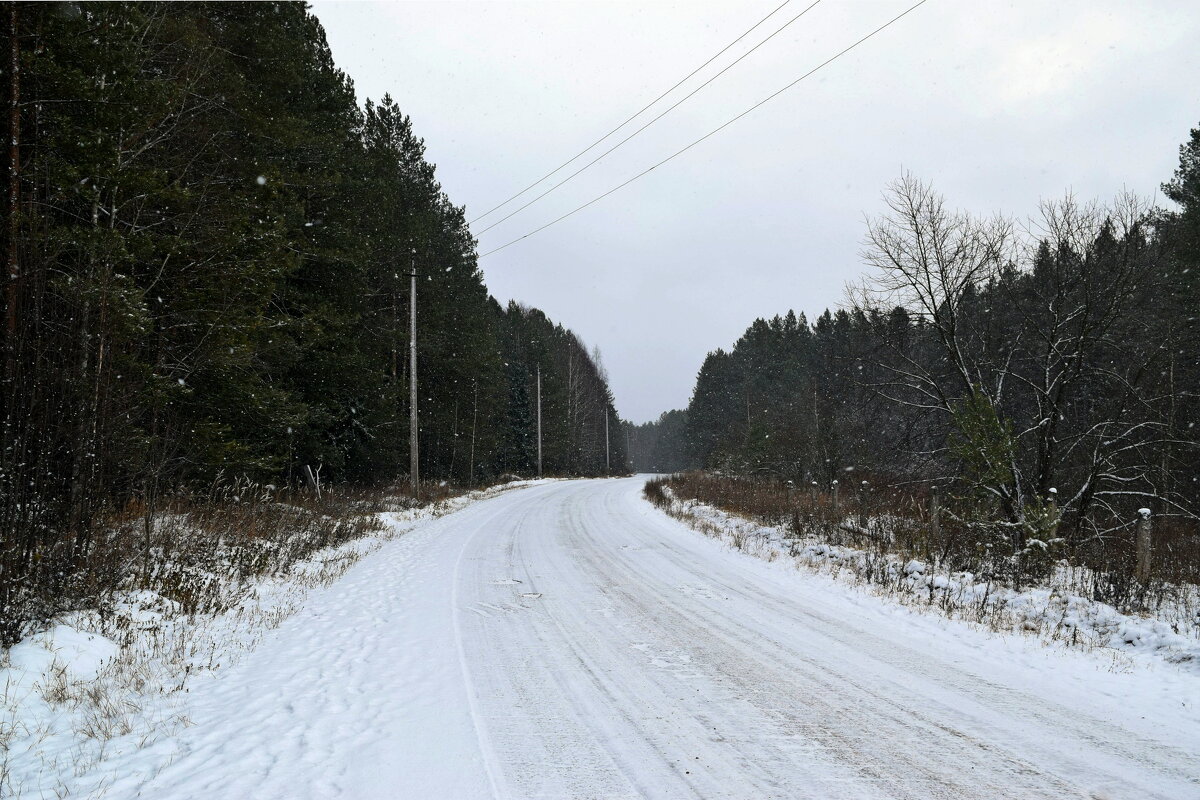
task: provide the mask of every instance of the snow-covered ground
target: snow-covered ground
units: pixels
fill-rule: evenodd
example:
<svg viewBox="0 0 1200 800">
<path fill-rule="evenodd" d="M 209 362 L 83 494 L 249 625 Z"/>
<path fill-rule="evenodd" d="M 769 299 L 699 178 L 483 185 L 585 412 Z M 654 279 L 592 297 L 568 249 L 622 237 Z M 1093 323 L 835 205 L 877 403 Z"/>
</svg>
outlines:
<svg viewBox="0 0 1200 800">
<path fill-rule="evenodd" d="M 791 558 L 800 566 L 860 581 L 898 601 L 956 618 L 979 622 L 995 630 L 1006 630 L 1034 636 L 1049 644 L 1104 649 L 1115 655 L 1136 653 L 1154 657 L 1200 674 L 1200 591 L 1194 586 L 1172 586 L 1173 602 L 1164 602 L 1140 615 L 1122 613 L 1110 605 L 1077 594 L 1075 568 L 1061 564 L 1046 583 L 1016 590 L 967 572 L 946 570 L 924 560 L 904 558 L 894 553 L 880 555 L 852 547 L 831 544 L 816 534 L 797 538 L 789 528 L 768 525 L 727 512 L 698 500 L 678 498 L 669 485 L 661 488 L 669 513 L 701 532 L 761 558 Z"/>
<path fill-rule="evenodd" d="M 1046 648 L 1025 637 L 990 634 L 956 621 L 915 613 L 831 578 L 742 554 L 669 518 L 641 498 L 642 479 L 556 482 L 508 492 L 419 525 L 358 561 L 333 585 L 312 589 L 302 605 L 239 660 L 192 682 L 178 709 L 191 724 L 144 746 L 119 736 L 72 780 L 76 796 L 103 784 L 110 798 L 733 798 L 1013 797 L 1200 798 L 1200 678 L 1160 659 Z M 61 631 L 63 647 L 80 648 L 79 669 L 106 657 L 102 649 Z"/>
<path fill-rule="evenodd" d="M 176 604 L 150 591 L 127 592 L 99 610 L 62 615 L 51 628 L 29 637 L 0 656 L 0 798 L 103 797 L 114 776 L 124 769 L 154 769 L 174 757 L 173 737 L 191 724 L 191 691 L 222 674 L 265 639 L 275 636 L 275 628 L 304 605 L 312 589 L 334 582 L 353 564 L 392 540 L 429 521 L 507 491 L 551 481 L 514 481 L 409 510 L 381 514 L 382 531 L 313 553 L 282 574 L 246 581 L 235 575 L 207 575 L 215 584 L 213 591 L 231 609 L 228 613 L 185 615 Z"/>
</svg>

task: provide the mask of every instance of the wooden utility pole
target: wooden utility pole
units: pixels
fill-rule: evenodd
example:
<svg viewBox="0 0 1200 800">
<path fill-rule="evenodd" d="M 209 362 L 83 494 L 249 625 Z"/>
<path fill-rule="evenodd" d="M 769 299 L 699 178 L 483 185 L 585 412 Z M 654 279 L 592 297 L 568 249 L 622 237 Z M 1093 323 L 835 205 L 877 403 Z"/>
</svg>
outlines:
<svg viewBox="0 0 1200 800">
<path fill-rule="evenodd" d="M 606 405 L 605 412 L 605 426 L 606 448 L 606 474 L 609 474 L 611 470 L 610 461 L 610 450 L 609 427 L 609 410 Z"/>
<path fill-rule="evenodd" d="M 410 263 L 410 427 L 410 479 L 412 496 L 417 499 L 419 493 L 419 441 L 418 408 L 417 355 L 417 274 L 415 266 L 415 249 L 412 249 Z"/>
<path fill-rule="evenodd" d="M 473 381 L 474 389 L 474 402 L 470 449 L 469 480 L 469 486 L 474 487 L 475 465 L 475 447 L 478 416 L 478 405 L 479 395 L 478 382 L 477 379 Z"/>
<path fill-rule="evenodd" d="M 1136 554 L 1135 577 L 1141 584 L 1145 585 L 1149 583 L 1151 573 L 1152 537 L 1151 509 L 1142 507 L 1138 512 L 1138 518 L 1136 522 Z"/>
<path fill-rule="evenodd" d="M 540 479 L 542 476 L 542 413 L 541 390 L 541 372 L 539 363 L 537 370 L 537 474 Z"/>
</svg>

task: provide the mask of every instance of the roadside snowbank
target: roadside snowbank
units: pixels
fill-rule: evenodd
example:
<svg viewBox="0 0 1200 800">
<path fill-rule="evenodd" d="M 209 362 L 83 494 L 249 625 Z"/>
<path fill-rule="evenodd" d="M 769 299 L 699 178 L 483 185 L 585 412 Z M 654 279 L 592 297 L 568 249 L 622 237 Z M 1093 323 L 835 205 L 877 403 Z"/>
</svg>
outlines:
<svg viewBox="0 0 1200 800">
<path fill-rule="evenodd" d="M 1017 591 L 993 581 L 981 580 L 971 573 L 943 571 L 924 561 L 877 554 L 855 548 L 825 543 L 814 537 L 795 538 L 782 527 L 766 526 L 695 500 L 681 500 L 667 487 L 662 487 L 670 506 L 663 510 L 697 530 L 739 549 L 770 560 L 790 556 L 798 566 L 852 579 L 871 586 L 909 606 L 937 609 L 947 616 L 982 624 L 992 629 L 1018 631 L 1051 642 L 1149 656 L 1200 674 L 1200 639 L 1182 634 L 1166 619 L 1125 614 L 1104 603 L 1051 588 L 1031 588 Z M 1200 608 L 1191 608 L 1189 613 L 1200 614 Z"/>
<path fill-rule="evenodd" d="M 332 583 L 361 558 L 420 525 L 506 491 L 551 481 L 515 481 L 415 509 L 379 514 L 383 526 L 380 532 L 319 551 L 292 566 L 285 574 L 225 587 L 234 597 L 226 613 L 185 615 L 177 604 L 151 591 L 125 592 L 104 609 L 64 614 L 48 629 L 30 636 L 0 655 L 0 798 L 33 798 L 75 796 L 104 797 L 104 784 L 91 779 L 102 761 L 144 750 L 190 724 L 184 697 L 195 682 L 233 665 L 301 606 L 312 588 Z"/>
</svg>

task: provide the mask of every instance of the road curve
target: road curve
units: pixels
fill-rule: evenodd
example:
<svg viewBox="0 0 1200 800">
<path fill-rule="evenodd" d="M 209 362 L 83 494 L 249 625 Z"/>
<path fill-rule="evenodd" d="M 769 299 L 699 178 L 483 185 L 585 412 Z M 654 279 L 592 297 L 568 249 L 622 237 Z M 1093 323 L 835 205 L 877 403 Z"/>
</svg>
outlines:
<svg viewBox="0 0 1200 800">
<path fill-rule="evenodd" d="M 1071 653 L 906 610 L 831 579 L 736 553 L 663 515 L 640 498 L 641 479 L 555 482 L 509 492 L 433 522 L 385 546 L 315 597 L 243 663 L 194 693 L 193 736 L 149 782 L 118 779 L 131 797 L 384 798 L 687 798 L 757 800 L 764 798 L 1200 798 L 1200 721 L 1169 694 L 1198 684 L 1194 676 L 1112 672 L 1096 654 Z"/>
<path fill-rule="evenodd" d="M 912 625 L 890 625 L 887 614 L 860 613 L 824 581 L 799 575 L 722 548 L 648 507 L 635 480 L 564 483 L 528 491 L 515 509 L 470 541 L 456 573 L 458 632 L 483 750 L 497 796 L 508 798 L 925 798 L 1200 797 L 1200 759 L 1178 745 L 1177 732 L 1131 731 L 1109 716 L 1067 705 L 1017 670 L 1017 681 L 1002 664 L 986 670 L 949 635 L 914 638 Z M 969 652 L 980 633 L 964 629 Z"/>
</svg>

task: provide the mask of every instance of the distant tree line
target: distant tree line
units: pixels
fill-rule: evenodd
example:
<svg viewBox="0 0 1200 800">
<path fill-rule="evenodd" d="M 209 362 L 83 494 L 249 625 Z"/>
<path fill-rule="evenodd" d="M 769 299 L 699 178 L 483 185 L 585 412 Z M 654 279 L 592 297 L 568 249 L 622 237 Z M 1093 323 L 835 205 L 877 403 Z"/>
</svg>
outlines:
<svg viewBox="0 0 1200 800">
<path fill-rule="evenodd" d="M 863 256 L 871 271 L 846 308 L 822 314 L 812 325 L 801 314 L 756 320 L 731 349 L 711 352 L 703 362 L 687 412 L 670 412 L 657 423 L 632 430 L 650 456 L 632 447 L 638 468 L 693 466 L 766 476 L 827 491 L 835 482 L 937 485 L 947 492 L 953 514 L 1010 530 L 1015 544 L 1055 536 L 1069 545 L 1090 545 L 1129 532 L 1139 509 L 1149 508 L 1158 522 L 1200 534 L 1200 251 L 1200 128 L 1181 149 L 1180 166 L 1163 191 L 1179 208 L 1164 211 L 1127 196 L 1108 206 L 1082 203 L 1072 197 L 1043 204 L 1037 218 L 1021 225 L 953 211 L 927 186 L 907 174 L 888 188 L 885 214 L 869 223 Z"/>
<path fill-rule="evenodd" d="M 635 473 L 673 473 L 688 469 L 693 464 L 688 445 L 688 435 L 687 412 L 683 410 L 673 410 L 662 413 L 657 420 L 641 424 L 623 422 L 630 467 Z"/>
<path fill-rule="evenodd" d="M 603 370 L 575 335 L 531 309 L 501 306 L 487 295 L 462 209 L 445 195 L 408 118 L 390 97 L 358 107 L 350 79 L 334 65 L 323 29 L 303 3 L 21 3 L 4 3 L 0 20 L 7 147 L 3 176 L 4 323 L 0 335 L 0 612 L 6 614 L 32 593 L 70 598 L 88 590 L 71 584 L 97 525 L 114 514 L 152 510 L 163 496 L 225 479 L 244 478 L 281 485 L 298 481 L 308 465 L 335 481 L 379 485 L 407 472 L 409 272 L 417 271 L 421 462 L 423 478 L 476 483 L 536 469 L 536 379 L 541 368 L 545 470 L 550 473 L 595 475 L 605 471 L 605 417 L 617 423 Z M 612 464 L 624 464 L 623 441 L 614 435 Z"/>
</svg>

